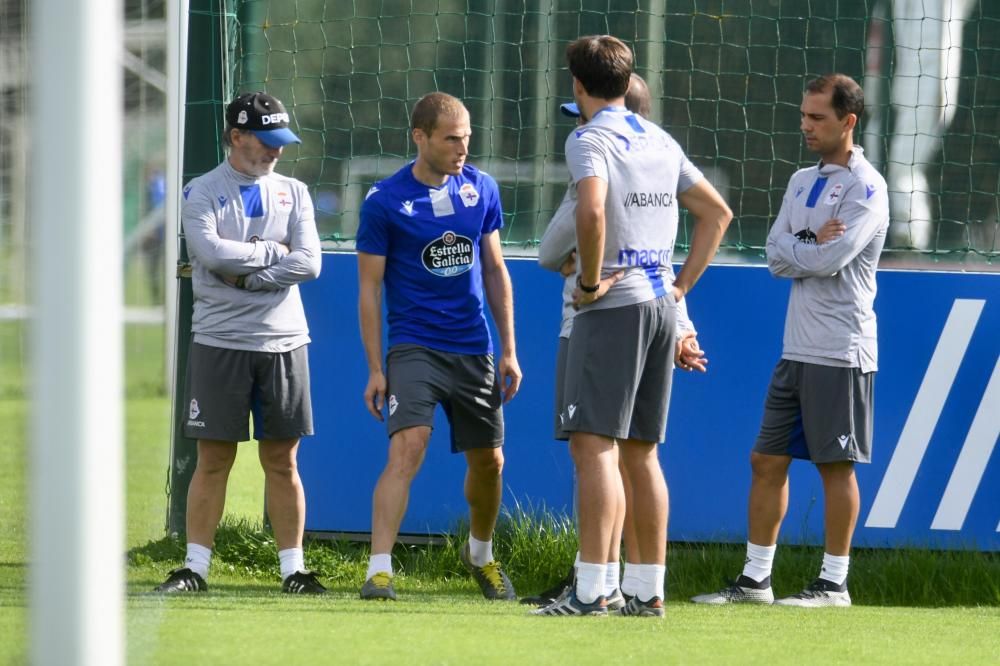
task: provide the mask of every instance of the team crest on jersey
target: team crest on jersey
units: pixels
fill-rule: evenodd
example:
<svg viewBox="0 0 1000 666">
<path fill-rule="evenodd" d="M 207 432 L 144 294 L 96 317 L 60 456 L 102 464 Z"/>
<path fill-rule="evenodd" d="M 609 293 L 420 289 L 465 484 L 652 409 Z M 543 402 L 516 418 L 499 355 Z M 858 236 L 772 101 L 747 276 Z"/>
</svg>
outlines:
<svg viewBox="0 0 1000 666">
<path fill-rule="evenodd" d="M 476 206 L 479 200 L 480 196 L 473 185 L 470 183 L 464 183 L 459 190 L 460 197 L 465 207 L 472 207 Z"/>
<path fill-rule="evenodd" d="M 422 253 L 422 261 L 424 266 L 429 272 L 442 277 L 453 277 L 469 271 L 474 264 L 473 241 L 467 237 L 459 235 L 451 231 L 447 231 L 440 237 L 430 242 L 424 249 Z"/>
<path fill-rule="evenodd" d="M 832 205 L 836 204 L 839 200 L 843 189 L 843 183 L 837 183 L 831 190 L 828 194 L 824 204 L 828 205 Z"/>
<path fill-rule="evenodd" d="M 285 192 L 278 192 L 276 198 L 275 204 L 278 211 L 285 212 L 290 212 L 293 205 L 293 201 L 289 193 Z"/>
</svg>

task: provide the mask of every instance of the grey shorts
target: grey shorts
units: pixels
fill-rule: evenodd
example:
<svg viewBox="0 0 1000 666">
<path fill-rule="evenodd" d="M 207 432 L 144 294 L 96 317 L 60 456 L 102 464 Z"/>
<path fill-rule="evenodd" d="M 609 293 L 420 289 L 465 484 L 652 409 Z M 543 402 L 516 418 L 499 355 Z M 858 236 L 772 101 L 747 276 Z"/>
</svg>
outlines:
<svg viewBox="0 0 1000 666">
<path fill-rule="evenodd" d="M 618 308 L 585 311 L 576 316 L 568 347 L 565 376 L 565 392 L 561 412 L 563 427 L 568 432 L 587 432 L 617 439 L 632 439 L 649 442 L 662 442 L 665 436 L 674 357 L 676 306 L 672 293 L 657 299 Z"/>
<path fill-rule="evenodd" d="M 225 349 L 192 342 L 189 352 L 185 388 L 185 400 L 180 418 L 184 436 L 195 439 L 238 442 L 250 440 L 249 421 L 253 417 L 253 435 L 256 440 L 287 440 L 313 434 L 308 356 L 306 344 L 292 351 L 278 353 Z"/>
<path fill-rule="evenodd" d="M 861 463 L 870 463 L 873 422 L 873 372 L 864 373 L 858 368 L 834 367 L 781 359 L 775 368 L 768 390 L 760 431 L 753 450 L 758 453 L 787 456 L 822 463 L 849 461 Z"/>
<path fill-rule="evenodd" d="M 481 448 L 495 448 L 502 445 L 504 434 L 501 392 L 492 354 L 482 355 L 469 355 L 444 352 L 413 344 L 401 344 L 391 348 L 387 356 L 388 415 L 387 426 L 389 436 L 402 429 L 417 426 L 433 427 L 435 406 L 441 403 L 451 427 L 451 450 L 455 453 Z"/>
<path fill-rule="evenodd" d="M 568 351 L 569 341 L 569 337 L 560 337 L 558 341 L 558 346 L 554 387 L 554 439 L 564 441 L 569 439 L 569 432 L 564 430 L 561 415 L 564 395 L 566 362 Z"/>
</svg>

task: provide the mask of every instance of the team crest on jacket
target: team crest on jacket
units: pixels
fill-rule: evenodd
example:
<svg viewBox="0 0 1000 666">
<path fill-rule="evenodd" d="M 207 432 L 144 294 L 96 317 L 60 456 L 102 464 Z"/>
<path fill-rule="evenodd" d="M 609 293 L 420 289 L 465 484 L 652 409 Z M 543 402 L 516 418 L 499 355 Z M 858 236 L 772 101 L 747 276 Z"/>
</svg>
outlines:
<svg viewBox="0 0 1000 666">
<path fill-rule="evenodd" d="M 469 271 L 474 264 L 473 243 L 471 239 L 457 234 L 452 231 L 446 231 L 438 238 L 430 242 L 424 249 L 422 253 L 422 261 L 424 266 L 429 272 L 442 277 L 453 277 Z"/>
<path fill-rule="evenodd" d="M 293 201 L 290 194 L 287 192 L 281 191 L 277 193 L 276 204 L 277 209 L 282 212 L 290 212 L 292 209 Z"/>
<path fill-rule="evenodd" d="M 843 183 L 836 183 L 828 194 L 825 203 L 827 205 L 835 205 L 839 201 L 843 188 Z"/>
<path fill-rule="evenodd" d="M 471 183 L 466 183 L 461 186 L 459 191 L 460 197 L 465 207 L 473 207 L 479 202 L 479 194 Z"/>
</svg>

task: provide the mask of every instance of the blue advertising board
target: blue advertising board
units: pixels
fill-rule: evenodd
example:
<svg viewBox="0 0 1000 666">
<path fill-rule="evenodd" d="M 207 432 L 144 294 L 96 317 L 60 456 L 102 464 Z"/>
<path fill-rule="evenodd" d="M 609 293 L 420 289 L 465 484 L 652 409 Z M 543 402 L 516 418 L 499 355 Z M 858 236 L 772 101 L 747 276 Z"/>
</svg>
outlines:
<svg viewBox="0 0 1000 666">
<path fill-rule="evenodd" d="M 995 451 L 1000 429 L 1000 274 L 879 271 L 876 307 L 879 319 L 880 369 L 875 382 L 874 461 L 856 468 L 863 502 L 854 544 L 875 547 L 911 546 L 1000 550 L 1000 455 Z M 671 494 L 670 539 L 678 541 L 743 541 L 746 537 L 746 503 L 750 480 L 749 453 L 757 432 L 769 376 L 779 356 L 789 281 L 772 278 L 764 267 L 711 265 L 690 296 L 688 305 L 710 364 L 706 374 L 676 372 L 666 439 L 659 452 Z M 325 254 L 322 276 L 302 289 L 313 341 L 310 350 L 316 435 L 303 441 L 299 459 L 307 500 L 307 532 L 366 533 L 370 531 L 371 493 L 387 457 L 385 426 L 368 415 L 361 398 L 368 376 L 358 329 L 356 256 L 346 254 Z M 530 260 L 507 260 L 514 287 L 518 354 L 525 379 L 520 393 L 505 409 L 504 506 L 572 513 L 573 467 L 565 444 L 552 439 L 554 369 L 560 313 L 561 279 Z M 427 456 L 414 484 L 401 534 L 432 535 L 450 532 L 468 513 L 463 496 L 464 457 L 450 454 L 446 420 L 439 413 Z M 814 466 L 799 460 L 792 465 L 789 508 L 780 537 L 784 543 L 822 543 L 823 487 Z"/>
</svg>

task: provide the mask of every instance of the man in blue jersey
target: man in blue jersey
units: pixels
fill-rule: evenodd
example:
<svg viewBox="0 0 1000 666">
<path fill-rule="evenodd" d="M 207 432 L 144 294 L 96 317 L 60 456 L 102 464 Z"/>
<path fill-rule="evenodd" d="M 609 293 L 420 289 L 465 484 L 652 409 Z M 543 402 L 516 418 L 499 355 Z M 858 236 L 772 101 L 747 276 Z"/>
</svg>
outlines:
<svg viewBox="0 0 1000 666">
<path fill-rule="evenodd" d="M 851 606 L 847 585 L 851 541 L 861 503 L 853 465 L 870 462 L 873 416 L 873 385 L 877 362 L 876 318 L 873 307 L 876 290 L 876 268 L 889 225 L 889 202 L 886 183 L 852 140 L 865 106 L 862 88 L 847 75 L 831 74 L 809 81 L 802 98 L 800 127 L 808 148 L 819 155 L 820 163 L 793 173 L 779 212 L 767 239 L 768 266 L 773 275 L 793 280 L 785 324 L 782 356 L 772 375 L 759 433 L 751 455 L 752 477 L 748 513 L 749 519 L 747 552 L 743 572 L 731 587 L 692 598 L 697 604 L 767 603 L 802 607 Z M 775 600 L 771 587 L 771 573 L 779 530 L 788 504 L 788 470 L 793 457 L 814 462 L 824 485 L 825 554 L 819 576 L 799 594 Z"/>
<path fill-rule="evenodd" d="M 437 91 L 418 100 L 411 115 L 411 136 L 418 149 L 416 160 L 371 188 L 362 206 L 357 244 L 359 265 L 359 319 L 370 376 L 363 396 L 369 412 L 381 422 L 386 408 L 389 440 L 388 461 L 373 493 L 371 558 L 361 594 L 362 599 L 395 599 L 391 553 L 407 504 L 410 485 L 422 462 L 431 433 L 436 404 L 443 407 L 451 425 L 451 451 L 464 454 L 468 467 L 464 489 L 470 509 L 470 537 L 460 556 L 487 599 L 516 599 L 514 589 L 492 552 L 492 537 L 501 502 L 503 425 L 501 405 L 516 395 L 521 379 L 514 338 L 512 291 L 499 240 L 502 216 L 498 187 L 491 176 L 465 163 L 471 132 L 469 113 L 459 99 Z M 484 311 L 484 294 L 501 338 L 501 358 L 496 366 Z M 381 310 L 383 284 L 388 316 L 388 354 L 383 360 Z"/>
<path fill-rule="evenodd" d="M 251 414 L 267 491 L 267 509 L 277 544 L 284 593 L 325 593 L 325 587 L 304 567 L 303 542 L 305 499 L 296 461 L 300 438 L 313 434 L 307 347 L 310 337 L 298 285 L 320 275 L 321 249 L 310 196 L 304 183 L 273 172 L 285 145 L 301 141 L 289 128 L 289 115 L 279 100 L 262 92 L 241 94 L 226 109 L 223 139 L 229 149 L 228 157 L 215 169 L 191 181 L 184 190 L 182 221 L 191 262 L 194 308 L 182 423 L 184 435 L 197 440 L 198 460 L 188 489 L 186 520 L 187 553 L 184 566 L 174 571 L 155 591 L 166 593 L 205 591 L 216 529 L 223 514 L 228 476 L 237 454 L 237 442 L 248 440 Z"/>
<path fill-rule="evenodd" d="M 571 593 L 536 612 L 545 615 L 606 615 L 608 602 L 603 591 L 607 554 L 617 545 L 616 510 L 623 505 L 624 487 L 618 464 L 620 458 L 632 489 L 639 558 L 637 594 L 619 611 L 626 615 L 661 617 L 663 613 L 667 511 L 667 491 L 655 446 L 664 439 L 674 356 L 676 309 L 713 257 L 732 215 L 722 198 L 684 154 L 677 142 L 659 127 L 624 107 L 624 96 L 629 85 L 633 59 L 630 47 L 610 35 L 582 37 L 569 45 L 566 52 L 577 106 L 585 123 L 571 133 L 566 142 L 567 163 L 576 192 L 576 235 L 579 267 L 574 302 L 578 309 L 568 347 L 562 415 L 578 477 L 580 556 L 576 584 Z M 686 207 L 695 220 L 693 242 L 687 259 L 673 282 L 669 276 L 678 223 L 677 203 Z M 605 279 L 623 271 L 620 281 Z"/>
</svg>

